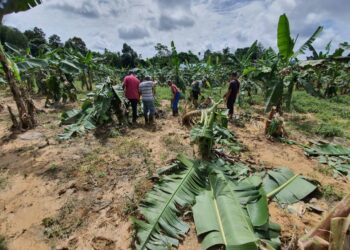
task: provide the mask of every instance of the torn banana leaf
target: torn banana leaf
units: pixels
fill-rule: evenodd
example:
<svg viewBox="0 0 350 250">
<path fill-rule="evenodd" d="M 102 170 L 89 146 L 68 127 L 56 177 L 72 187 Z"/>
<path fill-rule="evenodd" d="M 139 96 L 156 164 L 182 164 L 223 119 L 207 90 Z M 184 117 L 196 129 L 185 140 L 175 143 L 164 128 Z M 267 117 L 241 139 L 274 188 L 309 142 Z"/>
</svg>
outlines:
<svg viewBox="0 0 350 250">
<path fill-rule="evenodd" d="M 144 220 L 140 220 L 134 219 L 134 224 L 137 229 L 135 247 L 138 249 L 152 250 L 157 249 L 170 249 L 178 246 L 180 240 L 182 240 L 190 227 L 179 217 L 180 213 L 180 209 L 193 204 L 196 195 L 200 193 L 205 182 L 201 177 L 198 168 L 198 164 L 190 160 L 181 154 L 178 159 L 183 169 L 178 173 L 163 177 L 146 196 L 138 209 Z"/>
<path fill-rule="evenodd" d="M 209 181 L 210 189 L 202 192 L 196 198 L 196 203 L 193 207 L 193 213 L 197 234 L 201 239 L 202 248 L 205 250 L 215 246 L 225 246 L 225 249 L 233 250 L 238 249 L 253 250 L 258 249 L 258 238 L 254 235 L 253 227 L 249 218 L 242 207 L 239 199 L 233 190 L 231 186 L 222 173 L 210 174 Z"/>
<path fill-rule="evenodd" d="M 295 176 L 293 172 L 286 168 L 277 169 L 268 171 L 267 174 L 263 180 L 263 185 L 264 189 L 267 194 L 275 192 L 280 187 L 285 184 L 287 184 L 278 192 L 274 195 L 274 199 L 281 204 L 292 204 L 297 202 L 303 199 L 314 191 L 315 191 L 317 187 L 311 183 L 300 176 Z"/>
<path fill-rule="evenodd" d="M 208 167 L 209 172 L 218 171 L 222 171 L 228 179 L 232 180 L 238 180 L 243 179 L 249 176 L 250 170 L 250 168 L 244 164 L 240 162 L 234 163 L 235 164 L 228 163 L 222 159 L 221 160 L 220 158 L 215 161 L 211 162 L 207 167 Z"/>
<path fill-rule="evenodd" d="M 305 149 L 305 154 L 309 156 L 318 156 L 322 155 L 333 156 L 337 156 L 346 155 L 350 156 L 350 148 L 344 147 L 340 145 L 330 144 L 324 143 L 326 144 L 314 145 L 313 147 Z"/>
<path fill-rule="evenodd" d="M 245 206 L 253 226 L 256 227 L 261 227 L 268 224 L 269 220 L 268 202 L 265 191 L 262 186 L 262 181 L 260 177 L 256 176 L 252 176 L 239 183 L 234 185 L 234 190 L 240 200 L 240 203 Z"/>
<path fill-rule="evenodd" d="M 326 164 L 332 168 L 334 172 L 335 178 L 339 175 L 346 176 L 350 181 L 350 148 L 344 147 L 340 145 L 328 144 L 322 144 L 318 145 L 315 145 L 311 148 L 304 149 L 307 156 L 317 157 L 317 158 L 321 164 Z"/>
</svg>

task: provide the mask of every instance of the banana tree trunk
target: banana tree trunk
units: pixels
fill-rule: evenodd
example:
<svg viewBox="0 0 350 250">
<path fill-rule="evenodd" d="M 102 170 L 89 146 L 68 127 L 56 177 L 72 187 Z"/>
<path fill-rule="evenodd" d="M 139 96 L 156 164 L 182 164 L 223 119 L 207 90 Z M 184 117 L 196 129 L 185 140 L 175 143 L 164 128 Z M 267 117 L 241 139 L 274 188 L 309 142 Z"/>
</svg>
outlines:
<svg viewBox="0 0 350 250">
<path fill-rule="evenodd" d="M 83 90 L 85 86 L 88 91 L 89 86 L 88 88 L 88 86 L 87 77 L 85 71 L 84 69 L 81 76 L 82 88 Z"/>
<path fill-rule="evenodd" d="M 88 90 L 90 91 L 92 90 L 93 80 L 93 74 L 91 69 L 88 69 L 87 74 L 88 72 Z"/>
<path fill-rule="evenodd" d="M 7 81 L 9 85 L 18 110 L 19 121 L 17 123 L 17 119 L 12 113 L 11 118 L 13 122 L 13 128 L 17 130 L 25 130 L 34 128 L 36 124 L 35 115 L 35 107 L 31 99 L 27 100 L 20 89 L 17 85 L 14 75 L 10 68 L 8 61 L 2 50 L 0 53 L 0 61 L 4 71 Z M 13 120 L 16 119 L 16 122 Z"/>
</svg>

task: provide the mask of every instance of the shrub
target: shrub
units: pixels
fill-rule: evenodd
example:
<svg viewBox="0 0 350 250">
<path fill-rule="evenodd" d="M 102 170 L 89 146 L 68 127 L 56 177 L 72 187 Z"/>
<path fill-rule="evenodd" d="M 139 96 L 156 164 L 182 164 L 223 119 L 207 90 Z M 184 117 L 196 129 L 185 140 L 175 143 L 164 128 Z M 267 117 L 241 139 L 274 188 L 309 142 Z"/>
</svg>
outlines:
<svg viewBox="0 0 350 250">
<path fill-rule="evenodd" d="M 337 126 L 328 124 L 321 124 L 316 130 L 316 134 L 325 137 L 342 137 L 344 136 L 344 132 L 343 129 Z"/>
</svg>

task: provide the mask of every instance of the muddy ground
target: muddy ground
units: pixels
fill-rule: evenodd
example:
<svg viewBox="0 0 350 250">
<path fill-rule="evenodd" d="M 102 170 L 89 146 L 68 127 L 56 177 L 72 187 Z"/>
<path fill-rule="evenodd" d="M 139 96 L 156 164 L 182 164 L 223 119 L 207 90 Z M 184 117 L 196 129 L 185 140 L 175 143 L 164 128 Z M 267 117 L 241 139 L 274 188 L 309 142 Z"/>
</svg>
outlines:
<svg viewBox="0 0 350 250">
<path fill-rule="evenodd" d="M 142 127 L 126 130 L 121 134 L 109 128 L 68 141 L 58 142 L 55 137 L 64 130 L 59 125 L 59 118 L 62 110 L 43 108 L 44 112 L 39 114 L 39 126 L 35 129 L 22 134 L 14 135 L 9 130 L 10 120 L 6 109 L 0 113 L 0 235 L 5 236 L 9 250 L 74 249 L 94 250 L 111 249 L 131 249 L 132 233 L 129 217 L 133 215 L 137 204 L 143 196 L 152 186 L 151 178 L 157 169 L 169 163 L 179 153 L 193 154 L 194 150 L 189 143 L 189 130 L 180 125 L 178 118 L 169 117 L 157 121 L 158 129 L 156 133 Z M 326 192 L 326 195 L 316 194 L 312 202 L 324 212 L 313 212 L 305 209 L 303 203 L 283 208 L 272 202 L 270 206 L 271 219 L 282 225 L 282 241 L 290 242 L 290 250 L 294 248 L 292 240 L 303 234 L 318 223 L 329 209 L 350 189 L 350 185 L 341 179 L 336 179 L 316 161 L 306 158 L 301 147 L 268 141 L 263 134 L 264 121 L 260 118 L 247 122 L 244 128 L 230 127 L 237 135 L 239 140 L 247 147 L 247 151 L 242 153 L 242 158 L 251 160 L 257 165 L 270 168 L 284 166 L 312 180 L 319 182 L 319 189 Z M 192 223 L 191 230 L 179 249 L 184 250 L 200 249 Z M 304 143 L 309 139 L 293 131 L 291 138 Z M 11 98 L 3 93 L 0 100 L 4 104 L 13 105 Z M 43 107 L 43 99 L 34 101 L 38 107 Z M 169 103 L 163 102 L 165 108 Z"/>
</svg>

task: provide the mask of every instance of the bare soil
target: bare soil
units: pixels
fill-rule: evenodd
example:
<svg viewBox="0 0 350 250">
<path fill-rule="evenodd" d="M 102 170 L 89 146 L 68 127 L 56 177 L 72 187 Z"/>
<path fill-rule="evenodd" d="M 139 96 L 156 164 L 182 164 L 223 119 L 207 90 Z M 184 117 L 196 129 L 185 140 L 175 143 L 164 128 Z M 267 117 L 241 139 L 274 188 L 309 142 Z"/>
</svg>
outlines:
<svg viewBox="0 0 350 250">
<path fill-rule="evenodd" d="M 115 137 L 97 137 L 92 133 L 68 141 L 58 142 L 55 137 L 64 130 L 59 125 L 59 118 L 62 110 L 44 109 L 44 113 L 39 114 L 39 126 L 34 130 L 15 135 L 9 131 L 10 120 L 6 110 L 0 111 L 0 235 L 5 236 L 9 250 L 80 249 L 89 250 L 130 249 L 133 234 L 129 217 L 134 215 L 136 205 L 144 195 L 152 186 L 151 178 L 157 168 L 164 166 L 172 160 L 179 152 L 192 156 L 194 150 L 189 143 L 189 131 L 180 125 L 178 118 L 169 117 L 157 121 L 157 132 L 145 128 L 141 125 Z M 258 165 L 269 167 L 286 166 L 310 179 L 318 181 L 321 186 L 331 186 L 334 193 L 343 193 L 350 190 L 350 185 L 342 180 L 337 180 L 328 174 L 320 171 L 318 163 L 305 157 L 301 148 L 269 141 L 263 135 L 263 121 L 253 120 L 243 128 L 231 127 L 248 150 L 242 157 L 255 160 Z M 335 202 L 319 197 L 315 201 L 317 205 L 326 211 L 321 215 L 307 210 L 303 215 L 290 212 L 292 208 L 283 208 L 272 202 L 270 206 L 271 219 L 282 225 L 282 239 L 290 241 L 316 225 Z M 181 250 L 200 249 L 193 223 L 190 223 L 191 227 L 189 234 L 180 246 Z M 2 103 L 13 105 L 11 98 L 2 94 L 1 99 Z M 38 107 L 43 108 L 43 100 L 38 99 L 34 102 Z M 307 140 L 301 137 L 293 139 Z M 169 103 L 161 103 L 165 107 Z"/>
</svg>

